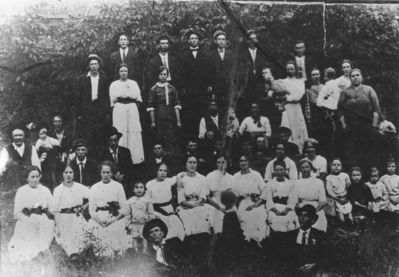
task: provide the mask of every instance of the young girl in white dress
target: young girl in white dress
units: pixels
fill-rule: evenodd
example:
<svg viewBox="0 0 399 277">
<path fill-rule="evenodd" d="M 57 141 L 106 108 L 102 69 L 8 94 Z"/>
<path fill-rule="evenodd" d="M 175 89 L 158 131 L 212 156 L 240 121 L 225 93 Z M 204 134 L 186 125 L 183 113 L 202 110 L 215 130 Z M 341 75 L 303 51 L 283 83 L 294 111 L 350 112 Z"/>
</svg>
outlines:
<svg viewBox="0 0 399 277">
<path fill-rule="evenodd" d="M 91 218 L 87 225 L 86 237 L 91 245 L 93 246 L 94 254 L 99 257 L 103 257 L 112 258 L 116 255 L 122 255 L 129 246 L 130 239 L 126 231 L 127 222 L 123 217 L 122 208 L 126 201 L 125 193 L 122 185 L 116 181 L 112 180 L 112 176 L 115 171 L 113 163 L 109 161 L 103 161 L 100 166 L 101 181 L 92 186 L 89 201 L 89 211 Z"/>
<path fill-rule="evenodd" d="M 379 179 L 379 171 L 376 167 L 372 167 L 370 170 L 369 182 L 366 182 L 366 185 L 369 187 L 373 197 L 373 201 L 369 202 L 369 207 L 371 211 L 375 213 L 379 213 L 382 210 L 386 210 L 388 206 L 388 194 L 387 190 L 385 186 Z"/>
<path fill-rule="evenodd" d="M 73 181 L 74 173 L 72 168 L 68 165 L 63 169 L 63 183 L 56 187 L 54 191 L 54 204 L 53 211 L 55 218 L 56 228 L 55 237 L 58 244 L 62 246 L 66 253 L 73 258 L 78 256 L 73 254 L 80 254 L 86 247 L 84 230 L 86 226 L 87 222 L 84 218 L 82 213 L 83 209 L 88 209 L 88 203 L 84 204 L 84 200 L 89 200 L 90 189 L 82 184 Z"/>
<path fill-rule="evenodd" d="M 147 244 L 145 239 L 143 239 L 143 228 L 146 223 L 155 217 L 153 206 L 150 200 L 145 194 L 145 185 L 141 182 L 137 182 L 134 186 L 133 193 L 134 191 L 134 196 L 127 200 L 124 213 L 127 217 L 129 221 L 127 228 L 128 233 L 131 237 L 133 247 L 137 253 L 140 246 L 142 249 L 144 253 L 147 248 Z"/>
<path fill-rule="evenodd" d="M 8 245 L 8 253 L 11 262 L 21 262 L 30 260 L 34 258 L 44 251 L 48 249 L 54 237 L 54 222 L 51 215 L 48 210 L 52 203 L 53 199 L 49 189 L 40 184 L 41 170 L 35 166 L 31 166 L 28 170 L 27 181 L 28 183 L 17 190 L 15 198 L 14 212 L 14 216 L 17 221 L 15 226 L 14 233 Z"/>
<path fill-rule="evenodd" d="M 396 165 L 394 161 L 388 161 L 387 164 L 387 174 L 381 177 L 380 181 L 384 184 L 388 192 L 388 201 L 389 199 L 388 206 L 388 211 L 392 212 L 399 213 L 399 176 L 395 174 L 396 170 Z"/>
</svg>

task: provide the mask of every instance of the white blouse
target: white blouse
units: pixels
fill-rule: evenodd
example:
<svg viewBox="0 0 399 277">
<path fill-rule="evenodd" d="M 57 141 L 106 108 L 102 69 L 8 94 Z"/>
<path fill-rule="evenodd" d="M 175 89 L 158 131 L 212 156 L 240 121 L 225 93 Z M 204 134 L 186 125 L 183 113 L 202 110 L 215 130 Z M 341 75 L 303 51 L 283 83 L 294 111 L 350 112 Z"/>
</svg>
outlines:
<svg viewBox="0 0 399 277">
<path fill-rule="evenodd" d="M 14 216 L 16 220 L 20 219 L 25 215 L 21 212 L 25 208 L 31 209 L 32 208 L 36 208 L 40 206 L 43 208 L 48 208 L 52 209 L 53 198 L 50 190 L 46 187 L 40 184 L 36 188 L 32 188 L 30 185 L 26 184 L 18 189 L 16 193 L 14 207 Z"/>
<path fill-rule="evenodd" d="M 91 191 L 89 201 L 89 212 L 92 217 L 96 214 L 97 207 L 103 207 L 108 206 L 108 202 L 114 201 L 118 202 L 120 207 L 122 208 L 126 201 L 126 196 L 122 185 L 112 179 L 109 183 L 104 183 L 101 181 L 95 184 L 91 187 Z"/>
<path fill-rule="evenodd" d="M 54 189 L 54 212 L 59 212 L 61 209 L 68 208 L 83 204 L 83 199 L 89 199 L 90 195 L 90 189 L 80 183 L 74 182 L 72 186 L 68 187 L 63 184 L 61 184 Z"/>
<path fill-rule="evenodd" d="M 159 181 L 156 179 L 149 181 L 146 185 L 147 190 L 146 193 L 151 202 L 157 204 L 163 203 L 171 201 L 172 197 L 172 194 L 171 187 L 176 184 L 176 177 L 171 177 L 173 178 L 167 178 L 163 181 Z"/>
<path fill-rule="evenodd" d="M 250 172 L 246 174 L 242 174 L 241 171 L 237 172 L 233 177 L 234 187 L 235 192 L 237 196 L 242 196 L 246 197 L 252 195 L 250 194 L 261 195 L 264 189 L 265 185 L 265 184 L 259 172 L 250 169 Z"/>
<path fill-rule="evenodd" d="M 111 83 L 110 88 L 110 99 L 111 107 L 113 107 L 116 102 L 118 97 L 123 98 L 130 98 L 139 102 L 142 102 L 142 100 L 139 86 L 138 86 L 137 82 L 127 79 L 129 80 L 124 81 L 118 80 Z"/>
</svg>

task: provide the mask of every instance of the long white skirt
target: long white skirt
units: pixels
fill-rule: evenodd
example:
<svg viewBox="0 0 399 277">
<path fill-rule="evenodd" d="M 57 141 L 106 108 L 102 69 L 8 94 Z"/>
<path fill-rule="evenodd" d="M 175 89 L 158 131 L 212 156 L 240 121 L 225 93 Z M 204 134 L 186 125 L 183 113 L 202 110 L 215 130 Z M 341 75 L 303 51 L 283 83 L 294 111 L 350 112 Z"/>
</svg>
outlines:
<svg viewBox="0 0 399 277">
<path fill-rule="evenodd" d="M 64 249 L 68 256 L 77 253 L 81 253 L 86 247 L 86 242 L 84 230 L 86 229 L 87 222 L 82 215 L 77 216 L 76 214 L 61 213 L 59 216 L 59 221 L 56 226 L 56 240 L 59 245 Z"/>
<path fill-rule="evenodd" d="M 287 232 L 299 228 L 299 223 L 297 219 L 297 217 L 294 211 L 289 211 L 286 215 L 282 216 L 280 215 L 276 215 L 272 210 L 268 211 L 268 216 L 267 221 L 273 231 L 280 232 Z M 275 203 L 275 208 L 279 211 L 283 211 L 286 207 L 286 205 L 281 204 L 277 203 L 276 205 Z"/>
<path fill-rule="evenodd" d="M 308 134 L 305 120 L 303 116 L 301 105 L 298 103 L 286 103 L 285 106 L 285 110 L 282 115 L 281 126 L 289 128 L 292 131 L 291 140 L 294 144 L 295 143 L 298 147 L 301 154 L 302 152 L 304 141 L 308 138 Z"/>
<path fill-rule="evenodd" d="M 183 241 L 185 237 L 185 232 L 183 224 L 181 220 L 175 215 L 164 215 L 155 211 L 154 214 L 155 212 L 156 217 L 160 219 L 167 225 L 168 231 L 167 235 L 165 239 L 175 238 L 176 237 Z M 160 208 L 162 209 L 169 213 L 173 212 L 173 208 L 172 205 L 168 205 Z"/>
<path fill-rule="evenodd" d="M 36 257 L 39 253 L 48 249 L 54 237 L 54 221 L 49 219 L 45 214 L 39 215 L 33 214 L 25 220 L 23 221 L 18 220 L 16 223 L 13 236 L 8 246 L 8 253 L 11 262 L 20 262 L 30 260 Z"/>
<path fill-rule="evenodd" d="M 127 221 L 123 218 L 118 221 L 113 223 L 107 227 L 103 227 L 96 222 L 92 219 L 90 219 L 86 227 L 85 232 L 86 244 L 93 246 L 94 253 L 96 256 L 103 257 L 112 258 L 116 255 L 123 255 L 126 249 L 128 249 L 131 245 L 131 239 L 126 230 Z M 96 213 L 100 218 L 102 220 L 110 221 L 112 217 L 108 211 L 100 211 Z"/>
<path fill-rule="evenodd" d="M 119 132 L 123 134 L 119 141 L 119 145 L 127 148 L 131 151 L 132 160 L 134 164 L 138 164 L 144 162 L 144 154 L 142 138 L 141 131 L 142 131 L 139 114 L 136 103 L 123 104 L 121 103 L 116 103 L 113 110 L 113 126 L 117 128 Z"/>
<path fill-rule="evenodd" d="M 185 231 L 185 235 L 188 236 L 196 234 L 205 233 L 210 233 L 213 226 L 213 212 L 214 208 L 208 204 L 203 204 L 205 205 L 198 206 L 194 208 L 188 209 L 180 208 L 178 214 L 183 223 Z"/>
<path fill-rule="evenodd" d="M 238 216 L 245 240 L 250 241 L 251 239 L 260 242 L 266 238 L 270 234 L 270 230 L 266 223 L 267 219 L 267 213 L 264 205 L 260 205 L 259 207 L 255 208 L 250 211 L 246 211 L 246 208 L 255 203 L 250 198 L 245 198 L 240 202 L 237 215 Z"/>
</svg>

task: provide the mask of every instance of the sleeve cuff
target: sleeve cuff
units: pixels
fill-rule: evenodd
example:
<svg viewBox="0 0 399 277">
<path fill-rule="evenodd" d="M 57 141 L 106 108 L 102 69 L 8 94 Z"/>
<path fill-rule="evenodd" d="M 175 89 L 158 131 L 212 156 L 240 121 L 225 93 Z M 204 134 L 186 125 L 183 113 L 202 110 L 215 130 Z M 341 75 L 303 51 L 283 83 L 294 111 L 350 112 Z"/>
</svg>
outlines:
<svg viewBox="0 0 399 277">
<path fill-rule="evenodd" d="M 175 108 L 173 109 L 177 109 L 181 110 L 182 109 L 181 105 L 177 105 L 173 107 Z"/>
<path fill-rule="evenodd" d="M 156 110 L 152 107 L 150 107 L 148 108 L 147 109 L 148 112 Z"/>
</svg>

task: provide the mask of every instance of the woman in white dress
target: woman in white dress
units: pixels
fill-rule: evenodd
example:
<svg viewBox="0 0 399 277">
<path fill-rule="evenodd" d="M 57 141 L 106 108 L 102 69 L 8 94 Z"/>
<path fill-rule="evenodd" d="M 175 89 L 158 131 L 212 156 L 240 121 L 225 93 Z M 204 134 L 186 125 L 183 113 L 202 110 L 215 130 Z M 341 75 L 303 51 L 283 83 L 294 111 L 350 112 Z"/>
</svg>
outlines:
<svg viewBox="0 0 399 277">
<path fill-rule="evenodd" d="M 325 189 L 323 181 L 315 177 L 311 176 L 311 172 L 313 168 L 312 163 L 309 159 L 305 158 L 300 161 L 300 169 L 302 176 L 302 178 L 296 181 L 292 191 L 291 190 L 292 195 L 289 197 L 293 197 L 293 201 L 298 207 L 302 207 L 307 204 L 313 205 L 316 209 L 318 216 L 318 220 L 312 227 L 321 231 L 326 232 L 327 228 L 327 221 L 323 207 L 327 204 Z"/>
<path fill-rule="evenodd" d="M 157 177 L 146 184 L 146 193 L 153 205 L 155 214 L 160 219 L 165 222 L 168 228 L 168 233 L 166 239 L 178 237 L 183 242 L 185 235 L 183 224 L 176 214 L 173 206 L 174 198 L 178 196 L 173 194 L 173 189 L 176 184 L 177 177 L 167 178 L 168 168 L 165 163 L 161 163 L 157 166 L 158 168 L 157 173 Z M 175 192 L 177 193 L 177 189 Z"/>
<path fill-rule="evenodd" d="M 197 158 L 194 156 L 188 156 L 186 162 L 186 171 L 177 175 L 178 195 L 178 201 L 179 205 L 178 210 L 178 214 L 184 225 L 186 237 L 199 234 L 210 233 L 213 226 L 213 222 L 214 208 L 205 202 L 207 198 L 207 192 L 206 177 L 200 174 L 196 171 L 197 165 Z"/>
<path fill-rule="evenodd" d="M 111 83 L 110 88 L 110 99 L 111 107 L 113 107 L 113 126 L 117 128 L 123 135 L 119 143 L 120 146 L 127 147 L 130 151 L 132 156 L 133 164 L 139 164 L 144 162 L 144 153 L 142 139 L 142 129 L 141 127 L 138 106 L 142 101 L 141 93 L 138 85 L 134 80 L 127 79 L 128 73 L 128 68 L 126 64 L 121 64 L 118 68 L 120 79 Z"/>
<path fill-rule="evenodd" d="M 264 202 L 260 197 L 264 189 L 265 184 L 259 172 L 252 170 L 249 166 L 249 157 L 246 155 L 241 155 L 239 162 L 241 170 L 233 175 L 234 190 L 239 199 L 238 210 L 238 216 L 245 240 L 249 241 L 252 240 L 256 241 L 259 245 L 269 234 L 269 229 L 266 223 L 267 215 Z"/>
<path fill-rule="evenodd" d="M 74 173 L 72 168 L 68 165 L 63 169 L 63 183 L 56 187 L 54 191 L 54 202 L 53 211 L 55 218 L 56 228 L 55 237 L 58 244 L 64 249 L 68 256 L 77 257 L 72 255 L 81 253 L 85 248 L 85 238 L 84 229 L 87 223 L 83 216 L 82 211 L 88 208 L 88 203 L 84 204 L 84 200 L 89 200 L 90 189 L 82 184 L 73 181 Z"/>
<path fill-rule="evenodd" d="M 287 75 L 286 79 L 281 80 L 287 91 L 285 110 L 282 115 L 282 119 L 281 126 L 289 128 L 292 132 L 291 137 L 292 142 L 296 144 L 301 152 L 302 150 L 304 141 L 308 138 L 308 134 L 305 120 L 303 115 L 301 106 L 300 102 L 305 93 L 305 85 L 303 79 L 296 79 L 295 74 L 296 66 L 294 61 L 288 61 L 286 67 Z"/>
<path fill-rule="evenodd" d="M 217 165 L 217 169 L 209 173 L 206 178 L 206 182 L 209 188 L 207 199 L 209 204 L 215 208 L 213 217 L 214 223 L 214 233 L 221 233 L 222 231 L 224 214 L 225 210 L 225 206 L 221 202 L 221 193 L 229 189 L 233 189 L 233 176 L 226 172 L 227 166 L 227 160 L 224 155 L 220 155 L 216 157 Z"/>
<path fill-rule="evenodd" d="M 86 237 L 93 246 L 95 256 L 112 258 L 116 255 L 122 255 L 130 244 L 130 239 L 125 229 L 128 222 L 123 217 L 121 210 L 126 201 L 125 193 L 122 185 L 112 179 L 113 172 L 115 172 L 113 163 L 109 161 L 105 161 L 100 164 L 101 181 L 92 186 L 89 201 L 89 211 L 91 218 L 87 225 Z"/>
<path fill-rule="evenodd" d="M 21 262 L 30 260 L 38 256 L 40 252 L 46 251 L 49 247 L 54 237 L 54 222 L 51 215 L 48 210 L 52 203 L 52 195 L 48 188 L 40 184 L 41 172 L 39 168 L 35 166 L 31 166 L 28 170 L 27 179 L 28 183 L 17 190 L 15 198 L 14 211 L 14 216 L 17 221 L 15 226 L 14 233 L 8 245 L 8 253 L 11 262 Z"/>
<path fill-rule="evenodd" d="M 319 145 L 319 143 L 316 139 L 310 138 L 305 141 L 304 146 L 303 153 L 307 159 L 309 159 L 312 163 L 312 165 L 315 170 L 312 174 L 313 176 L 322 180 L 325 181 L 327 174 L 327 161 L 323 156 L 319 155 L 317 155 L 317 149 Z"/>
<path fill-rule="evenodd" d="M 261 196 L 262 199 L 266 201 L 266 207 L 268 215 L 268 223 L 274 232 L 287 232 L 298 228 L 299 226 L 296 215 L 294 210 L 295 206 L 291 192 L 294 185 L 293 181 L 286 178 L 285 176 L 286 166 L 284 161 L 275 161 L 273 165 L 274 167 L 274 173 L 275 177 L 267 183 L 266 187 Z"/>
</svg>

